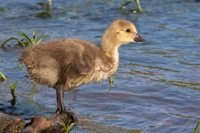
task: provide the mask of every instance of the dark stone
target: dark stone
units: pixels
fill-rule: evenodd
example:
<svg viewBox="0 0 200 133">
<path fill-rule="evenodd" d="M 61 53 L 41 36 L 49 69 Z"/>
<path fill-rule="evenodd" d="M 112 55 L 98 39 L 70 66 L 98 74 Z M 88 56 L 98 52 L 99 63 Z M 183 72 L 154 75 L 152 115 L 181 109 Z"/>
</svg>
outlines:
<svg viewBox="0 0 200 133">
<path fill-rule="evenodd" d="M 74 120 L 78 118 L 74 118 L 74 114 L 73 117 L 70 113 L 70 115 L 63 114 L 59 115 L 56 115 L 52 117 L 41 116 L 37 116 L 32 119 L 30 123 L 27 123 L 22 119 L 18 117 L 12 116 L 5 114 L 0 114 L 0 133 L 39 133 L 54 133 L 56 132 L 63 133 L 65 132 L 65 128 L 67 128 L 70 124 L 75 122 Z M 70 119 L 73 118 L 75 119 Z"/>
</svg>

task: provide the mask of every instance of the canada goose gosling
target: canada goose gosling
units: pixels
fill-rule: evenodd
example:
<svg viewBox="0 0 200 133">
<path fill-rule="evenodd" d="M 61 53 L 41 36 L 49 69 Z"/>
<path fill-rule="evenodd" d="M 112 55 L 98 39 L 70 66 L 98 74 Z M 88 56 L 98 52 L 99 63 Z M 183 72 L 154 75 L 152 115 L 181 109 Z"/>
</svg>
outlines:
<svg viewBox="0 0 200 133">
<path fill-rule="evenodd" d="M 145 40 L 137 34 L 137 30 L 133 23 L 127 20 L 121 19 L 117 19 L 108 27 L 103 36 L 101 46 L 98 47 L 91 42 L 83 40 L 71 38 L 66 38 L 42 43 L 42 44 L 24 49 L 21 53 L 20 60 L 22 62 L 25 64 L 31 77 L 38 83 L 47 85 L 56 89 L 57 103 L 57 113 L 61 114 L 61 113 L 65 112 L 64 101 L 64 91 L 68 91 L 74 89 L 74 88 L 87 83 L 95 81 L 98 82 L 105 79 L 116 71 L 118 66 L 119 60 L 119 56 L 118 49 L 121 45 L 126 44 L 132 42 L 142 42 Z"/>
</svg>

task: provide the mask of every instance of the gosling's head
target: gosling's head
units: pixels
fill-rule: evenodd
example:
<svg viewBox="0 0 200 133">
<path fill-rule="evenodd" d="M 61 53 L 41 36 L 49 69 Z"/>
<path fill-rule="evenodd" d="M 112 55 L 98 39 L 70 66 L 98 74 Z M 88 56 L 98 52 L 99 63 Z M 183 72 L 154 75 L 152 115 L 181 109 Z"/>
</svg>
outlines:
<svg viewBox="0 0 200 133">
<path fill-rule="evenodd" d="M 137 30 L 134 24 L 131 22 L 127 20 L 122 19 L 118 19 L 114 21 L 107 30 L 110 35 L 111 36 L 112 36 L 111 40 L 115 40 L 114 42 L 119 45 L 124 44 L 126 44 L 132 42 L 144 42 L 144 39 L 140 36 L 137 34 Z"/>
</svg>

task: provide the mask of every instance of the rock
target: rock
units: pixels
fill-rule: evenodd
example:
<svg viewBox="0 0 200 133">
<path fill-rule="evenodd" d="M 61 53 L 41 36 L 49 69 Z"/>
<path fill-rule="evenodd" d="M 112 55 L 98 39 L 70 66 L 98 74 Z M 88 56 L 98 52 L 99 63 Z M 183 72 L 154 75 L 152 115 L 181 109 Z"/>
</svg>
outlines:
<svg viewBox="0 0 200 133">
<path fill-rule="evenodd" d="M 37 116 L 32 119 L 30 123 L 26 123 L 23 119 L 5 114 L 0 114 L 0 133 L 56 133 L 54 132 L 64 133 L 66 128 L 76 121 L 77 123 L 77 118 L 72 114 L 74 113 L 68 113 L 68 115 L 64 114 L 60 115 L 56 115 L 52 117 L 41 116 Z"/>
<path fill-rule="evenodd" d="M 4 114 L 0 114 L 0 133 L 21 133 L 23 130 L 26 124 L 21 118 L 10 116 Z"/>
</svg>

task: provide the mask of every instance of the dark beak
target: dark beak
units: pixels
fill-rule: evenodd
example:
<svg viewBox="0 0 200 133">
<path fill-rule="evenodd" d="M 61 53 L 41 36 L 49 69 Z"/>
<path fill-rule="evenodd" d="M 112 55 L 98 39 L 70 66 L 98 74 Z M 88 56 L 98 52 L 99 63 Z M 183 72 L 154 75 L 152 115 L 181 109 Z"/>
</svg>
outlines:
<svg viewBox="0 0 200 133">
<path fill-rule="evenodd" d="M 145 40 L 140 36 L 136 34 L 136 37 L 134 39 L 135 42 L 144 42 Z"/>
</svg>

